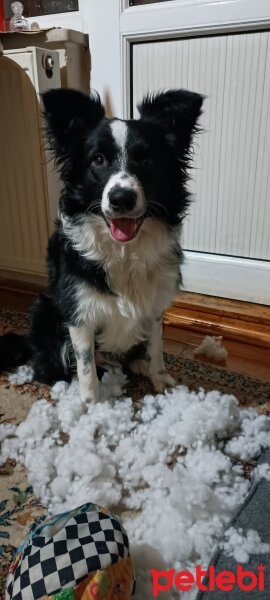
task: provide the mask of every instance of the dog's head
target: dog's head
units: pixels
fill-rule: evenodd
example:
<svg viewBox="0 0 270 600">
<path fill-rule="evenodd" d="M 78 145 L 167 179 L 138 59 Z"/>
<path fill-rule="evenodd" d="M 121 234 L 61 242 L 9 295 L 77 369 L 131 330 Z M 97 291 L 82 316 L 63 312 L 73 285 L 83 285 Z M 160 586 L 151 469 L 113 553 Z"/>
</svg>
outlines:
<svg viewBox="0 0 270 600">
<path fill-rule="evenodd" d="M 146 218 L 161 220 L 171 226 L 177 225 L 182 219 L 188 205 L 189 196 L 185 187 L 192 139 L 200 113 L 203 99 L 201 95 L 184 90 L 172 90 L 146 97 L 139 107 L 140 118 L 136 120 L 107 119 L 98 94 L 93 94 L 89 97 L 72 90 L 52 90 L 44 94 L 43 99 L 47 124 L 47 136 L 56 159 L 64 185 L 59 207 L 63 214 L 69 217 L 91 214 L 98 215 L 105 221 L 112 237 L 117 241 L 126 242 L 135 238 Z"/>
</svg>

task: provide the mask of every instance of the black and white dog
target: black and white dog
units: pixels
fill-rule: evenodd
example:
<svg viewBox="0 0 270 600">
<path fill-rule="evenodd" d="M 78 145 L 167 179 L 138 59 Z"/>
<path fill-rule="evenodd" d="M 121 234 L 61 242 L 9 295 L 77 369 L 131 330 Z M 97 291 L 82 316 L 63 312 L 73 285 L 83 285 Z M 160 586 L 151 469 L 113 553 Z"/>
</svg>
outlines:
<svg viewBox="0 0 270 600">
<path fill-rule="evenodd" d="M 89 97 L 73 90 L 51 90 L 43 97 L 47 124 L 47 136 L 58 166 L 63 184 L 60 201 L 57 227 L 49 242 L 48 251 L 49 292 L 36 300 L 32 309 L 31 335 L 27 338 L 10 334 L 0 339 L 0 367 L 10 367 L 30 357 L 33 361 L 35 378 L 42 382 L 51 383 L 57 380 L 70 380 L 76 364 L 82 399 L 86 402 L 99 400 L 97 364 L 102 352 L 118 357 L 133 371 L 149 376 L 156 391 L 160 392 L 174 383 L 164 366 L 162 346 L 162 313 L 170 304 L 180 284 L 181 247 L 179 241 L 182 221 L 189 203 L 189 195 L 186 186 L 191 144 L 203 101 L 201 95 L 184 90 L 173 90 L 146 97 L 139 107 L 140 119 L 127 121 L 106 118 L 100 99 L 95 93 Z"/>
</svg>

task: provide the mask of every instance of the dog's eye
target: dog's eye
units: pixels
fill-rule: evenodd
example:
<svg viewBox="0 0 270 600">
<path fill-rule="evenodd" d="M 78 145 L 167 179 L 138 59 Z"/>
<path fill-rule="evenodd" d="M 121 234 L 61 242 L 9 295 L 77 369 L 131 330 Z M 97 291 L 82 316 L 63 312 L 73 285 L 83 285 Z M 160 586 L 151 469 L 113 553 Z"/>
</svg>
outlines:
<svg viewBox="0 0 270 600">
<path fill-rule="evenodd" d="M 103 154 L 99 153 L 93 157 L 93 158 L 91 162 L 92 165 L 96 167 L 102 167 L 106 165 L 106 160 Z"/>
</svg>

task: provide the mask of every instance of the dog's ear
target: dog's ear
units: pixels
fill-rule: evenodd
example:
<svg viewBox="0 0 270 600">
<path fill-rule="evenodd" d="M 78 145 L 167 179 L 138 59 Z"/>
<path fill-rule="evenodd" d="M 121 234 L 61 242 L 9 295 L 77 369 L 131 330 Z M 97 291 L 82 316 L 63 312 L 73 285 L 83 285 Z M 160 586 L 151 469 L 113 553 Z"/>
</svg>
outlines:
<svg viewBox="0 0 270 600">
<path fill-rule="evenodd" d="M 174 146 L 180 158 L 184 158 L 188 152 L 191 142 L 193 134 L 198 130 L 197 122 L 200 115 L 203 101 L 203 96 L 197 93 L 191 92 L 187 90 L 182 89 L 178 90 L 170 90 L 166 92 L 149 95 L 146 96 L 138 107 L 139 112 L 142 120 L 146 120 L 154 122 L 161 127 L 169 143 Z"/>
<path fill-rule="evenodd" d="M 81 142 L 84 135 L 97 125 L 100 120 L 104 117 L 105 112 L 98 94 L 91 94 L 91 96 L 87 96 L 80 92 L 74 90 L 64 89 L 54 89 L 43 94 L 44 116 L 47 124 L 46 133 L 50 148 L 54 152 L 56 159 L 68 154 L 76 149 Z"/>
</svg>

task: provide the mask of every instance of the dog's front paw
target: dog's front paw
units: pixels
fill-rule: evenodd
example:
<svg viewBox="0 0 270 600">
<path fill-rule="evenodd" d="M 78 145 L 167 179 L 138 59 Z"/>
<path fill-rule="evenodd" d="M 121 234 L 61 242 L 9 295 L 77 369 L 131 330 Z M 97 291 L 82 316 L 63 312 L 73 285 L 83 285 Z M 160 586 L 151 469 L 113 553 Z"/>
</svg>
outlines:
<svg viewBox="0 0 270 600">
<path fill-rule="evenodd" d="M 99 384 L 96 385 L 92 387 L 86 387 L 82 385 L 80 387 L 80 392 L 82 403 L 86 406 L 90 404 L 90 403 L 95 404 L 99 401 Z"/>
<path fill-rule="evenodd" d="M 86 406 L 90 404 L 95 404 L 99 402 L 99 395 L 97 396 L 96 394 L 95 397 L 92 393 L 92 395 L 89 395 L 84 398 L 82 398 L 82 403 Z"/>
<path fill-rule="evenodd" d="M 177 383 L 170 374 L 166 371 L 163 371 L 156 374 L 152 375 L 151 379 L 154 386 L 155 391 L 158 393 L 163 393 L 166 389 L 174 387 L 178 384 Z"/>
</svg>

